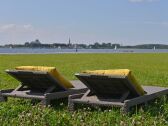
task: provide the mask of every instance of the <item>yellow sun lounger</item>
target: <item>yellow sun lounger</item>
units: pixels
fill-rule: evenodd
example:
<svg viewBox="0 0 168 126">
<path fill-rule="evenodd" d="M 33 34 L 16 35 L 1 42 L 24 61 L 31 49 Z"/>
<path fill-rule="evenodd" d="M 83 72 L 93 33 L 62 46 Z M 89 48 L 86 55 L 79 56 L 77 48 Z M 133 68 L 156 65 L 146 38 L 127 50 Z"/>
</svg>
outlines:
<svg viewBox="0 0 168 126">
<path fill-rule="evenodd" d="M 168 88 L 152 86 L 141 86 L 137 81 L 130 70 L 126 69 L 118 69 L 114 70 L 104 70 L 86 71 L 76 74 L 75 74 L 78 79 L 86 85 L 89 89 L 86 93 L 82 94 L 73 95 L 69 96 L 69 107 L 70 111 L 75 109 L 75 104 L 85 104 L 97 106 L 106 106 L 121 107 L 124 112 L 128 112 L 132 106 L 147 102 L 163 95 L 167 95 L 168 93 Z"/>
<path fill-rule="evenodd" d="M 71 81 L 71 82 L 66 79 L 59 73 L 55 67 L 32 66 L 19 66 L 21 67 L 16 67 L 16 69 L 14 70 L 6 70 L 7 73 L 12 76 L 20 82 L 21 84 L 15 89 L 1 90 L 0 93 L 0 101 L 6 101 L 8 96 L 9 97 L 27 98 L 32 99 L 39 99 L 43 105 L 47 105 L 50 104 L 50 101 L 56 99 L 67 97 L 70 95 L 78 93 L 86 92 L 87 88 L 83 84 L 76 81 Z"/>
</svg>

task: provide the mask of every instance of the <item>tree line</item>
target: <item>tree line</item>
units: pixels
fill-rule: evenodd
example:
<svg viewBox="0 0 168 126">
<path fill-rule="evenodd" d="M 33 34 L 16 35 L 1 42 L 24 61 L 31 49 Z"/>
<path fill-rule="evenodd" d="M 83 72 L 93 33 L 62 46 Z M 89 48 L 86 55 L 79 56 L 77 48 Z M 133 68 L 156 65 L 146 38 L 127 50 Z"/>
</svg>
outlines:
<svg viewBox="0 0 168 126">
<path fill-rule="evenodd" d="M 44 44 L 42 43 L 37 39 L 34 41 L 30 42 L 26 42 L 23 44 L 7 44 L 3 46 L 0 46 L 2 48 L 53 48 L 68 49 L 68 48 L 71 49 L 75 48 L 82 49 L 112 49 L 123 48 L 127 48 L 144 49 L 154 49 L 152 48 L 159 49 L 168 49 L 168 45 L 162 44 L 145 44 L 130 46 L 125 46 L 115 43 L 102 43 L 96 42 L 93 44 L 81 44 L 61 43 Z"/>
</svg>

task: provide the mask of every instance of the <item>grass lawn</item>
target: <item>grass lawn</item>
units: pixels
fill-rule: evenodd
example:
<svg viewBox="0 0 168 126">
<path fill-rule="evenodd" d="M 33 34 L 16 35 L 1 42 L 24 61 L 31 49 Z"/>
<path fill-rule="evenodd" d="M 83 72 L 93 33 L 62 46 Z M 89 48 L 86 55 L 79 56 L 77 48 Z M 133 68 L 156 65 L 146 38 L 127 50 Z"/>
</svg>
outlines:
<svg viewBox="0 0 168 126">
<path fill-rule="evenodd" d="M 118 109 L 108 109 L 102 110 L 99 108 L 95 109 L 91 109 L 87 107 L 79 107 L 79 109 L 73 113 L 70 113 L 67 109 L 67 100 L 53 101 L 52 106 L 46 108 L 38 105 L 38 103 L 32 107 L 30 100 L 17 99 L 9 98 L 8 102 L 0 103 L 0 126 L 3 125 L 40 125 L 38 126 L 45 125 L 59 125 L 57 126 L 66 125 L 106 125 L 164 125 L 168 125 L 168 102 L 165 97 L 164 97 L 146 106 L 139 107 L 134 109 L 133 113 L 126 115 L 121 114 Z M 168 86 L 168 53 L 163 53 L 161 54 L 61 54 L 31 55 L 0 55 L 0 89 L 15 88 L 18 84 L 18 82 L 3 71 L 6 69 L 12 69 L 17 66 L 24 65 L 34 65 L 51 66 L 55 66 L 66 78 L 75 80 L 74 73 L 84 70 L 107 69 L 111 69 L 126 68 L 131 69 L 138 80 L 141 84 L 145 85 L 149 85 Z"/>
</svg>

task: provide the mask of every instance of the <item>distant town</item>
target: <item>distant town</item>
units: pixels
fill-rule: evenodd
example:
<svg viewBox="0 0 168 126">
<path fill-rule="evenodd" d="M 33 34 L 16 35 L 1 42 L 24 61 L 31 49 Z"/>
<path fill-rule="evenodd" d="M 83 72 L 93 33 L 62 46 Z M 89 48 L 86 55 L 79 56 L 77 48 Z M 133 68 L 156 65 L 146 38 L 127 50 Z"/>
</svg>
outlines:
<svg viewBox="0 0 168 126">
<path fill-rule="evenodd" d="M 41 43 L 39 39 L 34 40 L 36 41 L 26 42 L 23 44 L 12 44 L 0 45 L 0 48 L 50 48 L 67 49 L 113 49 L 122 48 L 143 49 L 168 49 L 168 45 L 164 44 L 146 44 L 130 46 L 124 46 L 120 44 L 114 43 L 102 43 L 96 42 L 93 44 L 77 44 L 71 43 L 71 42 L 70 38 L 69 41 L 66 43 L 57 43 L 47 44 Z"/>
</svg>

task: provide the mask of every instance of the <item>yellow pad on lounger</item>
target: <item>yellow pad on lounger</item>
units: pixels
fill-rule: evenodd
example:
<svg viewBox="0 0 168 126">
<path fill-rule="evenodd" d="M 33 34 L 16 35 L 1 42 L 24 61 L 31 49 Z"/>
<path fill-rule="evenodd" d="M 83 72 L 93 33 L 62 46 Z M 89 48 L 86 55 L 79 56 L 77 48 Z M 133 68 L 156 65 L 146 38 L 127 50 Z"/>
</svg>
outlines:
<svg viewBox="0 0 168 126">
<path fill-rule="evenodd" d="M 51 67 L 39 66 L 21 66 L 14 68 L 17 70 L 23 70 L 38 71 L 47 72 L 53 77 L 61 84 L 66 88 L 73 88 L 74 86 L 66 79 L 59 73 L 55 67 Z"/>
<path fill-rule="evenodd" d="M 120 76 L 127 77 L 128 79 L 135 88 L 135 89 L 140 95 L 144 95 L 145 93 L 145 92 L 141 86 L 137 81 L 130 70 L 128 69 L 114 69 L 112 70 L 94 70 L 92 71 L 88 70 L 81 72 L 83 73 L 97 75 L 112 76 Z"/>
</svg>

